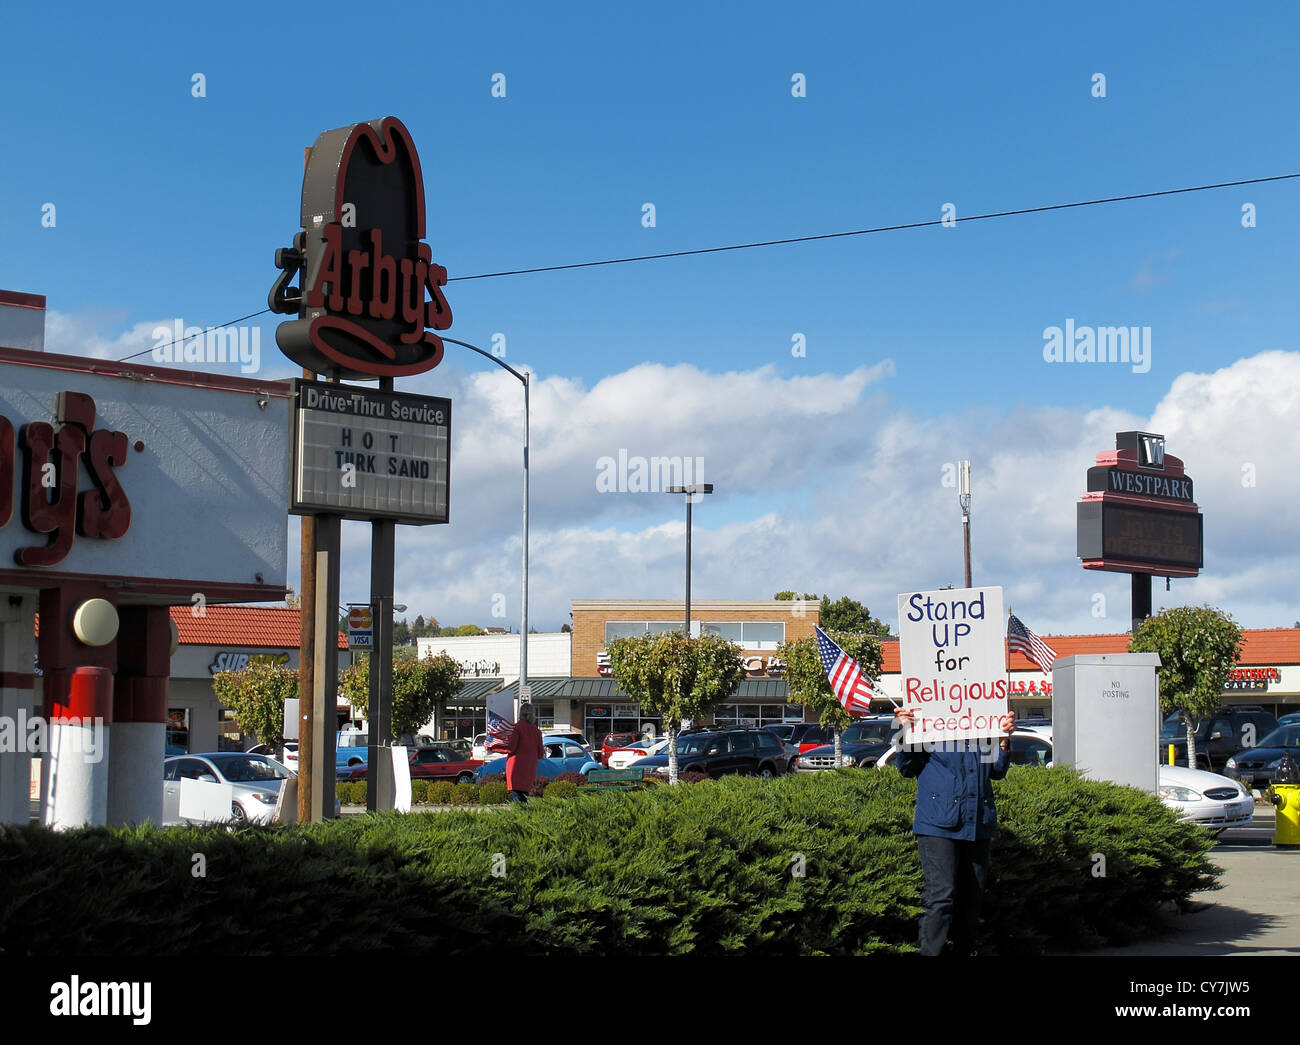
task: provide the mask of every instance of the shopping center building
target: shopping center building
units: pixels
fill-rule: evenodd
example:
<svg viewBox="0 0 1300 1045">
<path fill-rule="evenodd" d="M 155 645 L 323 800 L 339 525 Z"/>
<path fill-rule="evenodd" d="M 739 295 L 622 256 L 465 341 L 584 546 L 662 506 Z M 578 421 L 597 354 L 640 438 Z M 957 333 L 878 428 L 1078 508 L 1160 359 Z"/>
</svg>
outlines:
<svg viewBox="0 0 1300 1045">
<path fill-rule="evenodd" d="M 542 727 L 579 729 L 593 745 L 612 732 L 661 732 L 663 722 L 620 691 L 610 674 L 607 646 L 614 638 L 682 630 L 685 610 L 681 602 L 650 600 L 572 600 L 572 633 L 529 636 L 529 685 Z M 800 704 L 792 704 L 777 647 L 784 641 L 811 637 L 819 618 L 819 602 L 761 601 L 691 602 L 692 633 L 723 635 L 740 645 L 746 674 L 737 691 L 706 720 L 721 725 L 762 725 L 816 718 Z M 461 663 L 464 682 L 459 695 L 442 710 L 429 731 L 440 737 L 469 737 L 483 730 L 485 697 L 518 684 L 519 635 L 492 635 L 419 640 L 420 656 L 446 651 Z M 1240 664 L 1222 695 L 1224 705 L 1257 705 L 1277 715 L 1300 709 L 1300 629 L 1245 630 Z M 1052 679 L 1017 651 L 1008 660 L 1012 708 L 1021 716 L 1051 716 Z M 1129 634 L 1043 636 L 1058 656 L 1128 652 Z M 885 641 L 877 688 L 886 698 L 902 701 L 898 641 Z M 872 710 L 889 711 L 889 699 L 875 702 Z"/>
</svg>

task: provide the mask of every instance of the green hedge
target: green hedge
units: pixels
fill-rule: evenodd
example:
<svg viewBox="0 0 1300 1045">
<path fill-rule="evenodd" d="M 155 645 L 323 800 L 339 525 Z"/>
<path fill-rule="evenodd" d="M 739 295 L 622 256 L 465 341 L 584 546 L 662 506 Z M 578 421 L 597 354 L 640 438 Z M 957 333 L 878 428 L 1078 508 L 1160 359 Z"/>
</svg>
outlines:
<svg viewBox="0 0 1300 1045">
<path fill-rule="evenodd" d="M 7 955 L 348 954 L 378 951 L 499 958 L 504 954 L 857 954 L 914 950 L 922 877 L 910 828 L 916 784 L 892 772 L 850 770 L 767 781 L 736 777 L 694 785 L 575 796 L 496 811 L 394 814 L 275 828 L 89 829 L 54 834 L 38 826 L 0 829 L 0 952 Z M 1078 779 L 1066 769 L 1015 769 L 996 787 L 1004 832 L 997 842 L 986 907 L 987 951 L 1031 953 L 1125 941 L 1157 927 L 1161 905 L 1215 884 L 1208 837 L 1141 792 Z M 1106 877 L 1094 877 L 1095 852 L 1106 857 Z M 204 876 L 196 876 L 195 853 L 204 855 Z"/>
</svg>

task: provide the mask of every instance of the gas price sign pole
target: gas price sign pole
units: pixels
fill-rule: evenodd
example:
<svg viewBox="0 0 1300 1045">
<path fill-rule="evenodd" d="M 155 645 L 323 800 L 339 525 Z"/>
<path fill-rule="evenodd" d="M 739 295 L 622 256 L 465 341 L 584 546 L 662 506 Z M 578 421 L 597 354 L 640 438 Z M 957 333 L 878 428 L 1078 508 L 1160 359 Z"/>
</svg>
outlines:
<svg viewBox="0 0 1300 1045">
<path fill-rule="evenodd" d="M 302 189 L 301 228 L 290 247 L 275 251 L 280 274 L 267 297 L 272 311 L 299 317 L 278 327 L 275 340 L 286 356 L 327 381 L 297 380 L 291 437 L 292 463 L 289 512 L 314 518 L 316 595 L 314 691 L 310 703 L 312 820 L 332 816 L 337 695 L 337 655 L 334 611 L 338 603 L 340 520 L 366 520 L 372 524 L 368 809 L 392 809 L 394 778 L 391 744 L 393 595 L 396 524 L 424 525 L 448 522 L 451 404 L 448 399 L 394 391 L 394 379 L 428 372 L 442 360 L 444 345 L 435 331 L 450 328 L 452 312 L 442 292 L 448 276 L 425 241 L 425 193 L 420 162 L 408 130 L 392 116 L 320 134 L 309 153 Z M 347 384 L 344 380 L 379 381 L 378 391 Z"/>
<path fill-rule="evenodd" d="M 1196 577 L 1203 565 L 1203 518 L 1193 497 L 1193 483 L 1181 460 L 1165 453 L 1165 436 L 1134 431 L 1116 433 L 1116 450 L 1097 454 L 1096 464 L 1087 471 L 1087 491 L 1077 504 L 1077 553 L 1084 568 L 1130 574 L 1132 595 L 1131 621 L 1134 631 L 1152 612 L 1151 576 Z"/>
</svg>

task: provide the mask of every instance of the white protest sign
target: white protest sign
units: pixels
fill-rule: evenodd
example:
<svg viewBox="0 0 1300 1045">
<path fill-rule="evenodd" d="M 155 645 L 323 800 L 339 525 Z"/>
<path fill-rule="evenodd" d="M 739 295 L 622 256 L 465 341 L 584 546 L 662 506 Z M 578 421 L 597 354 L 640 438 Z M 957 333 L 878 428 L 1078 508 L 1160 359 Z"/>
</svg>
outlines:
<svg viewBox="0 0 1300 1045">
<path fill-rule="evenodd" d="M 1001 586 L 901 593 L 898 597 L 902 707 L 915 713 L 913 725 L 905 739 L 909 744 L 1001 736 L 1000 720 L 1008 711 L 1003 594 Z"/>
</svg>

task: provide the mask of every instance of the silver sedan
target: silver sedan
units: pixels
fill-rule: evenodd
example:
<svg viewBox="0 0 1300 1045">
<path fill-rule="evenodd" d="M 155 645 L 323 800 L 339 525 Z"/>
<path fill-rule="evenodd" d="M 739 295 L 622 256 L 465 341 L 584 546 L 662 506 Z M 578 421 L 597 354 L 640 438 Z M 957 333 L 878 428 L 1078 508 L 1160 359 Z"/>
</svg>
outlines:
<svg viewBox="0 0 1300 1045">
<path fill-rule="evenodd" d="M 187 823 L 270 823 L 284 782 L 294 776 L 284 765 L 264 755 L 239 752 L 211 752 L 170 757 L 164 761 L 164 795 L 163 824 L 168 825 Z M 224 793 L 217 785 L 229 786 L 229 808 L 224 808 Z M 187 792 L 187 815 L 182 816 L 182 790 Z M 185 781 L 209 786 L 197 789 Z"/>
</svg>

